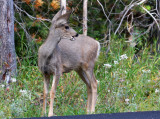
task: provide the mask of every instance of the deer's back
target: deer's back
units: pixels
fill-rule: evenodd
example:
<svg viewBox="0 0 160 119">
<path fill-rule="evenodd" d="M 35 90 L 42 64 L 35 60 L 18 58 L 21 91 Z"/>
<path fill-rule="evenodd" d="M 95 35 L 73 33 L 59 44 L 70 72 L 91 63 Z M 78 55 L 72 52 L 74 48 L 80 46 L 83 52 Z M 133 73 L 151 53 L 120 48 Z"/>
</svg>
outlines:
<svg viewBox="0 0 160 119">
<path fill-rule="evenodd" d="M 68 72 L 72 70 L 78 70 L 80 68 L 89 68 L 89 66 L 93 66 L 94 68 L 94 63 L 98 54 L 99 51 L 98 50 L 100 49 L 99 42 L 90 37 L 82 35 L 78 35 L 80 36 L 74 38 L 77 39 L 73 41 L 66 39 L 62 39 L 59 44 L 58 43 L 60 49 L 61 55 L 61 59 L 63 70 L 63 72 Z"/>
</svg>

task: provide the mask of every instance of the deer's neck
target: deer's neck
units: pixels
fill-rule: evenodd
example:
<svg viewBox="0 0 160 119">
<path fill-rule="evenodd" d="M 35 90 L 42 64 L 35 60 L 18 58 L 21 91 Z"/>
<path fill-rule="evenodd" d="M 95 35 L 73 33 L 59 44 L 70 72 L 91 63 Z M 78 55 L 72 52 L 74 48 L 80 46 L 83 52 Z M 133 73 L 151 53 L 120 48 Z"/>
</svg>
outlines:
<svg viewBox="0 0 160 119">
<path fill-rule="evenodd" d="M 51 55 L 54 51 L 56 47 L 61 39 L 59 36 L 59 33 L 58 35 L 55 31 L 55 33 L 49 33 L 49 35 L 45 43 L 44 44 L 44 49 L 41 50 L 45 50 L 45 51 L 46 55 L 45 53 L 46 57 L 47 57 Z"/>
</svg>

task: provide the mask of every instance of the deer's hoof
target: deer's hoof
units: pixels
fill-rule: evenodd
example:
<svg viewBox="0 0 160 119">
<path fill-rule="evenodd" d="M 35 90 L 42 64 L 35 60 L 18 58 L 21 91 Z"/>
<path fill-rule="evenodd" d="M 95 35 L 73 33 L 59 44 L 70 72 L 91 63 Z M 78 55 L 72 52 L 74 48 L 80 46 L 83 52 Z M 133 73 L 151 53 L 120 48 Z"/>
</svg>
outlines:
<svg viewBox="0 0 160 119">
<path fill-rule="evenodd" d="M 58 116 L 53 113 L 50 113 L 49 112 L 48 117 L 54 116 Z"/>
<path fill-rule="evenodd" d="M 53 116 L 53 113 L 49 113 L 48 116 L 49 117 Z"/>
</svg>

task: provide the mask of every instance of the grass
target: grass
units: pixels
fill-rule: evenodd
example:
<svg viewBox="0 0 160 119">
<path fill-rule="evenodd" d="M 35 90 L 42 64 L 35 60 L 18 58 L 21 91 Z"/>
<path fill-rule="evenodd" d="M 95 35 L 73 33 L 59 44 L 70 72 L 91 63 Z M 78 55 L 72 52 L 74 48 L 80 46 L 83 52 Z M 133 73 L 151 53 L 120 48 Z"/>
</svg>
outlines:
<svg viewBox="0 0 160 119">
<path fill-rule="evenodd" d="M 105 52 L 105 47 L 102 48 L 102 51 L 98 60 L 95 67 L 95 75 L 98 81 L 99 79 L 98 90 L 98 95 L 95 114 L 103 113 L 129 112 L 155 110 L 160 110 L 160 57 L 154 53 L 154 55 L 149 52 L 149 48 L 144 48 L 143 52 L 141 52 L 135 57 L 134 53 L 134 48 L 128 47 L 122 39 L 120 39 L 116 41 L 111 41 L 111 47 L 110 51 L 106 57 Z M 11 83 L 10 90 L 6 90 L 6 88 L 1 85 L 0 92 L 0 101 L 1 99 L 0 108 L 0 118 L 11 118 L 34 117 L 41 117 L 42 106 L 43 84 L 43 78 L 37 66 L 27 66 L 22 64 L 18 69 L 17 83 Z M 75 72 L 71 72 L 62 76 L 59 83 L 57 90 L 56 95 L 54 106 L 54 113 L 59 116 L 62 115 L 77 115 L 86 114 L 87 93 L 85 84 L 81 81 L 79 77 Z M 127 58 L 120 60 L 120 55 L 126 54 Z M 111 68 L 104 67 L 104 64 L 110 64 Z M 114 61 L 119 62 L 115 65 Z M 49 104 L 49 98 L 47 102 Z M 22 94 L 22 90 L 24 91 Z M 47 110 L 48 113 L 48 107 Z"/>
</svg>

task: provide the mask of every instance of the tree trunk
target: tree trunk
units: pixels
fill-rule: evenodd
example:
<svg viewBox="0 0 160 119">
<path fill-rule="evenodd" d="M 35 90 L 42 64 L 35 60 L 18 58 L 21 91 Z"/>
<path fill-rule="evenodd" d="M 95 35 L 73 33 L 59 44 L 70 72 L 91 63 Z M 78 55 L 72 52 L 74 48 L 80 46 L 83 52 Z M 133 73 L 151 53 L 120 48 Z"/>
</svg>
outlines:
<svg viewBox="0 0 160 119">
<path fill-rule="evenodd" d="M 160 54 L 160 31 L 157 27 L 157 40 L 156 49 L 158 54 Z M 158 15 L 159 15 L 160 15 L 160 6 L 160 0 L 157 0 L 157 7 Z M 160 18 L 159 16 L 159 20 Z M 160 22 L 159 23 L 160 25 Z"/>
<path fill-rule="evenodd" d="M 83 34 L 87 36 L 87 4 L 88 0 L 84 0 L 83 3 Z"/>
<path fill-rule="evenodd" d="M 16 60 L 15 46 L 14 39 L 14 13 L 13 4 L 13 0 L 0 0 L 0 83 L 3 79 L 4 80 L 8 83 L 10 80 L 12 76 L 13 78 L 16 74 L 16 67 L 17 69 Z"/>
<path fill-rule="evenodd" d="M 63 12 L 62 10 L 62 15 L 66 13 L 66 0 L 61 0 L 61 8 L 64 7 Z"/>
</svg>

